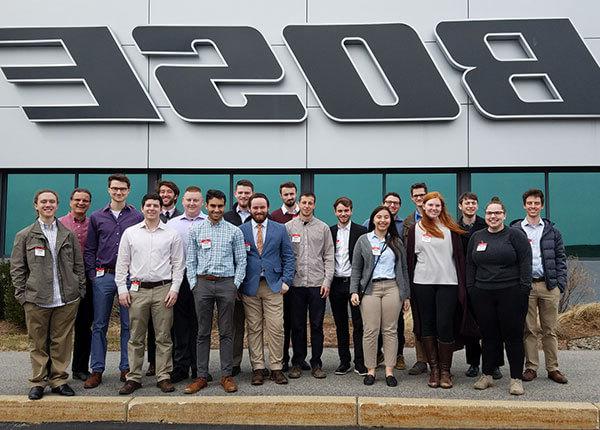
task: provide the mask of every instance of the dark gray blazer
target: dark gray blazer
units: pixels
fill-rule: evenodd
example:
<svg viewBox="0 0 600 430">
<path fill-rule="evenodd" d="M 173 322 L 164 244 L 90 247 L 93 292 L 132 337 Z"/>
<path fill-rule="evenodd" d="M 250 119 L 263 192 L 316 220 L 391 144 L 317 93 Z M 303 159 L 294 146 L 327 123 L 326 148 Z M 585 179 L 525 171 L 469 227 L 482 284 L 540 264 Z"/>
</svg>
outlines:
<svg viewBox="0 0 600 430">
<path fill-rule="evenodd" d="M 359 284 L 362 291 L 369 296 L 372 292 L 372 280 L 370 276 L 373 270 L 375 259 L 372 253 L 371 244 L 367 236 L 369 233 L 361 235 L 357 242 L 354 251 L 352 262 L 352 272 L 349 293 L 358 293 Z M 396 275 L 395 279 L 399 290 L 400 299 L 405 301 L 410 295 L 405 247 L 400 244 L 401 255 L 397 262 L 395 267 Z"/>
</svg>

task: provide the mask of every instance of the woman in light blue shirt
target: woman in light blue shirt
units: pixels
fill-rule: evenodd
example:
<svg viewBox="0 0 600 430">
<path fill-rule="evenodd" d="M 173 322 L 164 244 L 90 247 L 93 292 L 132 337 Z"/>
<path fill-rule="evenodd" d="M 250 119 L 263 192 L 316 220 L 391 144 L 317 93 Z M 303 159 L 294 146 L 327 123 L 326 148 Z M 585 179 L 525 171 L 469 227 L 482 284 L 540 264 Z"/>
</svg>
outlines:
<svg viewBox="0 0 600 430">
<path fill-rule="evenodd" d="M 387 386 L 397 386 L 397 381 L 393 373 L 395 363 L 398 340 L 397 335 L 397 323 L 402 305 L 407 312 L 409 305 L 409 285 L 405 250 L 394 223 L 392 214 L 386 206 L 379 206 L 372 213 L 369 220 L 369 232 L 358 238 L 353 254 L 350 290 L 351 294 L 351 303 L 355 306 L 360 305 L 364 328 L 363 343 L 365 362 L 368 372 L 364 379 L 364 385 L 372 385 L 375 381 L 375 373 L 377 365 L 377 340 L 380 329 L 382 333 L 386 380 Z"/>
</svg>

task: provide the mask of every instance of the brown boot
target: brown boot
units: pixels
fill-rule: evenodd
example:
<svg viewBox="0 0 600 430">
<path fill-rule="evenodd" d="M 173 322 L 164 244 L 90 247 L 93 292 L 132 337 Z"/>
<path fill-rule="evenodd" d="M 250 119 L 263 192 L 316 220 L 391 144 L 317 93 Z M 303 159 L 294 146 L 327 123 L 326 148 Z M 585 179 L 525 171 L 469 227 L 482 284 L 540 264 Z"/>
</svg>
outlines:
<svg viewBox="0 0 600 430">
<path fill-rule="evenodd" d="M 452 362 L 452 358 L 454 350 L 454 343 L 447 343 L 439 342 L 438 345 L 440 368 L 440 387 L 445 389 L 452 388 L 453 384 L 452 380 L 452 376 L 450 372 Z"/>
<path fill-rule="evenodd" d="M 439 387 L 440 383 L 440 371 L 438 361 L 438 357 L 437 338 L 429 336 L 421 338 L 421 342 L 423 346 L 430 368 L 430 374 L 428 383 L 428 387 L 435 388 Z"/>
</svg>

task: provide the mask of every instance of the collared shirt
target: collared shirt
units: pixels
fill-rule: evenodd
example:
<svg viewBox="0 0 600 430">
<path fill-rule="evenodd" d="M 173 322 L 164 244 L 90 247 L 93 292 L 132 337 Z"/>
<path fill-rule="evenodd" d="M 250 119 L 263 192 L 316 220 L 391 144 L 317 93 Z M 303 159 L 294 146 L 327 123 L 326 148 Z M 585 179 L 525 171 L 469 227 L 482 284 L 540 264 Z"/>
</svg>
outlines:
<svg viewBox="0 0 600 430">
<path fill-rule="evenodd" d="M 338 224 L 335 247 L 335 268 L 334 275 L 337 277 L 351 277 L 351 264 L 349 256 L 349 247 L 350 229 L 351 223 L 349 222 L 346 226 L 342 227 Z"/>
<path fill-rule="evenodd" d="M 299 217 L 297 217 L 285 224 L 286 228 L 291 239 L 293 249 L 296 259 L 296 272 L 293 283 L 294 287 L 329 287 L 333 279 L 335 264 L 335 251 L 330 229 L 324 222 L 314 217 L 310 221 L 306 222 Z"/>
<path fill-rule="evenodd" d="M 258 231 L 258 223 L 253 219 L 251 220 L 253 236 L 255 245 L 257 245 Z M 263 245 L 266 238 L 266 234 L 268 225 L 268 219 L 265 219 L 262 223 L 262 231 Z"/>
<path fill-rule="evenodd" d="M 284 203 L 281 207 L 281 210 L 284 215 L 288 214 L 297 215 L 299 212 L 299 207 L 297 203 L 296 203 L 294 207 L 290 212 L 285 204 Z"/>
<path fill-rule="evenodd" d="M 176 206 L 172 206 L 174 207 L 169 210 L 165 210 L 160 213 L 165 216 L 166 216 L 167 220 L 168 220 L 172 219 L 176 210 Z"/>
<path fill-rule="evenodd" d="M 81 250 L 83 253 L 87 240 L 88 230 L 90 221 L 88 217 L 84 217 L 83 221 L 75 218 L 71 211 L 68 214 L 58 219 L 61 223 L 75 234 L 80 244 Z"/>
<path fill-rule="evenodd" d="M 234 283 L 238 288 L 245 276 L 246 256 L 243 234 L 239 228 L 222 219 L 214 225 L 209 219 L 191 226 L 188 241 L 186 263 L 188 281 L 192 290 L 196 284 L 197 275 L 211 275 L 219 277 L 234 277 Z"/>
<path fill-rule="evenodd" d="M 544 222 L 541 218 L 537 225 L 530 224 L 525 217 L 521 223 L 521 226 L 527 235 L 532 251 L 532 276 L 536 278 L 544 276 L 544 271 L 543 267 L 540 243 L 544 228 Z"/>
<path fill-rule="evenodd" d="M 382 254 L 381 251 L 385 243 L 385 239 L 381 239 L 377 237 L 374 231 L 369 232 L 367 237 L 371 245 L 373 252 L 373 263 L 374 265 L 378 258 L 380 259 L 374 269 L 372 279 L 395 279 L 396 275 L 395 268 L 396 261 L 395 260 L 395 255 L 392 249 L 388 246 L 386 246 Z M 381 252 L 381 256 L 374 255 Z"/>
<path fill-rule="evenodd" d="M 51 225 L 44 224 L 38 217 L 38 222 L 40 223 L 41 229 L 48 242 L 49 246 L 48 246 L 52 256 L 53 278 L 53 299 L 52 303 L 46 306 L 42 306 L 40 307 L 52 308 L 62 306 L 64 305 L 61 296 L 57 262 L 57 251 L 56 247 L 58 228 L 55 219 Z"/>
<path fill-rule="evenodd" d="M 192 226 L 197 223 L 204 221 L 208 216 L 201 211 L 196 217 L 192 218 L 187 216 L 185 213 L 169 220 L 168 224 L 169 228 L 175 229 L 179 235 L 181 239 L 183 244 L 184 254 L 185 259 L 188 244 L 189 232 Z"/>
<path fill-rule="evenodd" d="M 243 224 L 249 216 L 251 215 L 248 209 L 241 209 L 238 204 L 235 209 L 240 217 Z"/>
<path fill-rule="evenodd" d="M 87 275 L 91 279 L 96 276 L 95 269 L 99 267 L 113 269 L 115 268 L 120 240 L 123 233 L 127 228 L 144 220 L 144 216 L 131 205 L 126 205 L 120 212 L 118 218 L 114 217 L 109 204 L 103 208 L 92 213 L 88 230 L 88 236 L 84 256 L 85 267 Z"/>
<path fill-rule="evenodd" d="M 126 230 L 121 238 L 115 273 L 115 281 L 119 294 L 127 292 L 127 275 L 129 274 L 131 280 L 137 280 L 143 282 L 154 282 L 172 279 L 171 291 L 178 292 L 183 278 L 184 262 L 182 241 L 178 233 L 161 222 L 156 229 L 150 230 L 144 220 Z"/>
<path fill-rule="evenodd" d="M 422 216 L 418 209 L 416 211 L 415 209 L 414 219 L 415 217 L 415 222 L 417 222 L 421 220 Z"/>
</svg>

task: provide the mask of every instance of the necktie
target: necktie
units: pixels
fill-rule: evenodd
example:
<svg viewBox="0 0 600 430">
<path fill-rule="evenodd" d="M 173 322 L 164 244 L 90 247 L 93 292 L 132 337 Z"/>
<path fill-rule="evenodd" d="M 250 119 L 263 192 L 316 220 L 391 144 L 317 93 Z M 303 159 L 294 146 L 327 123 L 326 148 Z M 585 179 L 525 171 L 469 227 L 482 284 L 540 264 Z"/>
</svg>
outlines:
<svg viewBox="0 0 600 430">
<path fill-rule="evenodd" d="M 259 254 L 262 255 L 263 249 L 263 234 L 262 230 L 263 226 L 262 224 L 257 224 L 257 242 L 256 244 L 258 251 Z"/>
</svg>

